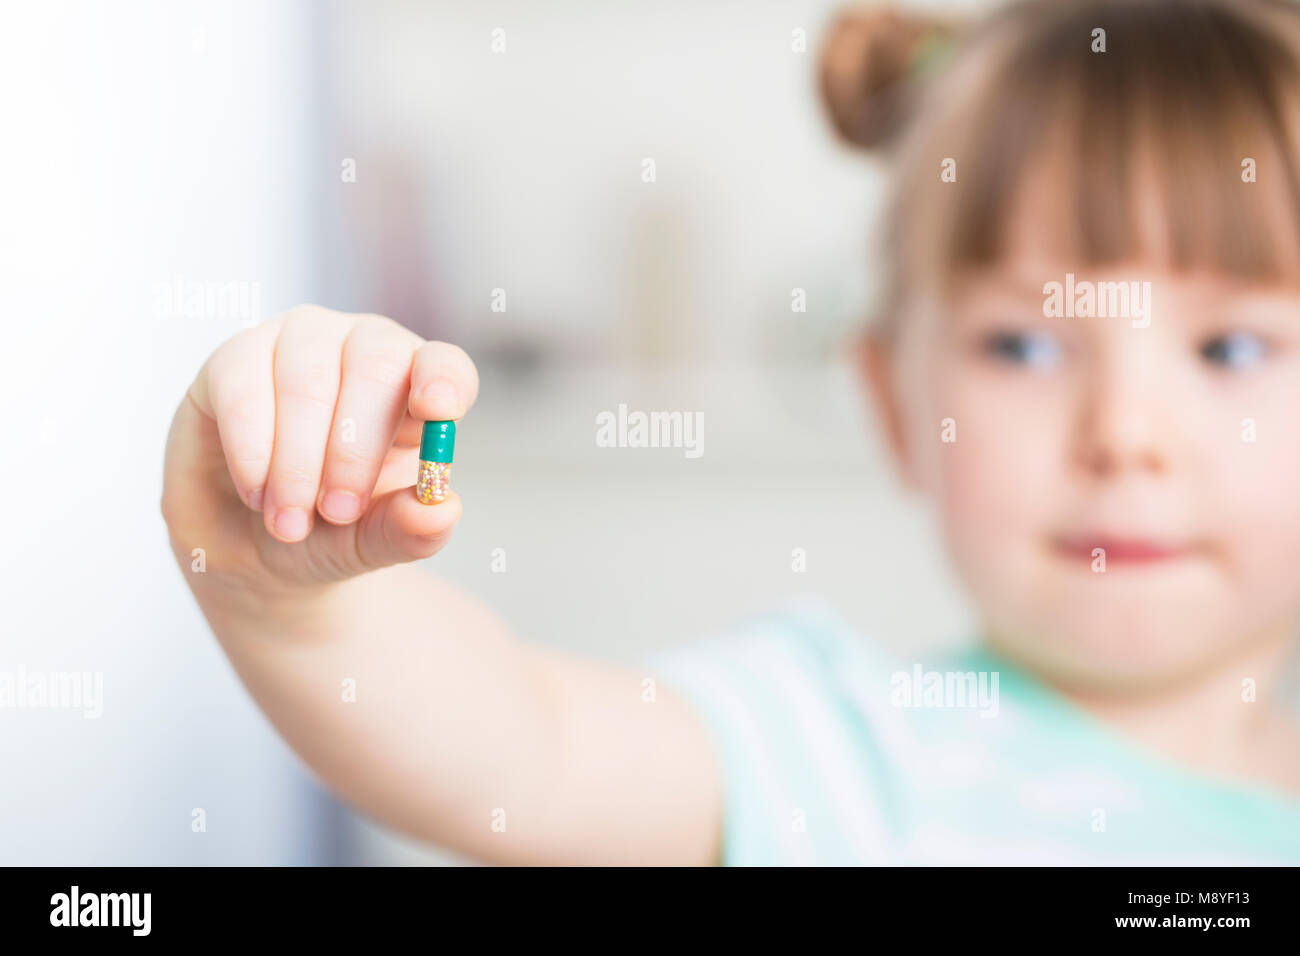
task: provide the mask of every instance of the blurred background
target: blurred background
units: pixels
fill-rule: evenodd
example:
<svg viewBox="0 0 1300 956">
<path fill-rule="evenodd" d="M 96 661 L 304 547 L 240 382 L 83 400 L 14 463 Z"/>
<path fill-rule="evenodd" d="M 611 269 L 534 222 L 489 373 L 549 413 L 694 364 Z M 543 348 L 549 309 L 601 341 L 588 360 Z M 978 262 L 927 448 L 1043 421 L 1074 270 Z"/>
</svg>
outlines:
<svg viewBox="0 0 1300 956">
<path fill-rule="evenodd" d="M 218 2 L 98 4 L 87 2 L 15 6 L 0 37 L 5 134 L 0 155 L 0 261 L 6 501 L 0 672 L 102 672 L 103 714 L 0 706 L 0 864 L 460 863 L 357 818 L 328 795 L 268 727 L 220 653 L 170 554 L 158 507 L 164 438 L 173 410 L 204 359 L 222 340 L 301 301 L 390 315 L 422 334 L 462 344 L 480 365 L 482 397 L 459 430 L 454 483 L 466 507 L 454 544 L 427 564 L 492 603 L 524 638 L 623 660 L 709 635 L 797 594 L 821 594 L 861 631 L 898 648 L 960 640 L 968 624 L 923 512 L 896 488 L 844 351 L 874 292 L 873 231 L 884 184 L 880 162 L 836 143 L 818 99 L 815 66 L 822 35 L 841 2 L 653 2 Z M 681 449 L 597 448 L 595 416 L 619 408 L 703 413 L 702 456 L 688 459 Z"/>
</svg>

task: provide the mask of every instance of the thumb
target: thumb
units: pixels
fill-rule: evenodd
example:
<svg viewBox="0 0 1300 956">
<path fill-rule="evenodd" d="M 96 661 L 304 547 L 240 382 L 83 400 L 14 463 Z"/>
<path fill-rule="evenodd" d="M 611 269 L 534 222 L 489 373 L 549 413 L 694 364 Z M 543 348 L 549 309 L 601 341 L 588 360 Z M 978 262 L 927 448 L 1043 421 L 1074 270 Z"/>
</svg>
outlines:
<svg viewBox="0 0 1300 956">
<path fill-rule="evenodd" d="M 419 502 L 412 487 L 407 486 L 390 492 L 375 500 L 360 521 L 349 527 L 355 535 L 355 552 L 362 572 L 426 558 L 438 552 L 446 545 L 462 513 L 461 499 L 454 491 L 438 504 L 430 506 Z"/>
</svg>

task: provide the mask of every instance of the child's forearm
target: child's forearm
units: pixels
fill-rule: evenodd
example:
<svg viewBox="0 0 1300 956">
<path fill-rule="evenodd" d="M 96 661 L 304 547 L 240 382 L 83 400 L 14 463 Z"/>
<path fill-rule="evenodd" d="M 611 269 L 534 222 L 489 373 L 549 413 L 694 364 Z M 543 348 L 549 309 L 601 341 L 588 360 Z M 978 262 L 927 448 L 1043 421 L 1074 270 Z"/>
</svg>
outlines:
<svg viewBox="0 0 1300 956">
<path fill-rule="evenodd" d="M 230 594 L 205 594 L 201 586 L 194 589 L 205 615 L 245 684 L 282 735 L 328 785 L 354 806 L 403 831 L 479 856 L 491 855 L 494 816 L 509 811 L 511 827 L 527 832 L 529 815 L 540 813 L 561 761 L 561 733 L 546 659 L 511 636 L 496 616 L 451 586 L 415 566 L 397 566 L 272 603 L 232 600 Z"/>
<path fill-rule="evenodd" d="M 707 740 L 686 703 L 666 691 L 646 705 L 639 673 L 534 648 L 512 638 L 497 617 L 466 596 L 409 564 L 440 552 L 462 514 L 459 496 L 420 497 L 414 487 L 424 423 L 458 421 L 478 393 L 477 372 L 466 353 L 446 343 L 425 342 L 386 318 L 302 307 L 238 334 L 210 355 L 177 409 L 168 438 L 161 505 L 176 556 L 204 613 L 239 674 L 275 726 L 330 787 L 361 810 L 410 833 L 484 859 L 514 862 L 701 862 L 716 858 L 719 806 L 716 770 Z"/>
</svg>

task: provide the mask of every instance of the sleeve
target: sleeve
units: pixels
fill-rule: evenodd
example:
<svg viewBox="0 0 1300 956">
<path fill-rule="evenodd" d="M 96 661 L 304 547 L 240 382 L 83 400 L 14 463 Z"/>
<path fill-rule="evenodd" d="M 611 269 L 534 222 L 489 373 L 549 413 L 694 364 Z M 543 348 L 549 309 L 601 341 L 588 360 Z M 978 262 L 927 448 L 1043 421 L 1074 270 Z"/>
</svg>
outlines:
<svg viewBox="0 0 1300 956">
<path fill-rule="evenodd" d="M 795 611 L 766 616 L 732 633 L 655 655 L 648 661 L 652 675 L 689 701 L 709 735 L 722 779 L 723 807 L 723 865 L 849 865 L 881 861 L 883 841 L 873 790 L 863 724 L 841 680 L 845 634 L 819 618 Z"/>
</svg>

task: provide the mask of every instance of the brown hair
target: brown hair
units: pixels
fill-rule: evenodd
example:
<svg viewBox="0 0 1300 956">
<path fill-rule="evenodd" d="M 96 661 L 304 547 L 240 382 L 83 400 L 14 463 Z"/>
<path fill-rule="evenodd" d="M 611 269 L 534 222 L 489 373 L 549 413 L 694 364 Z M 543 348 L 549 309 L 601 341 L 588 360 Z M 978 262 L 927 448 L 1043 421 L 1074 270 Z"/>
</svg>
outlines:
<svg viewBox="0 0 1300 956">
<path fill-rule="evenodd" d="M 963 271 L 990 266 L 1005 255 L 1011 214 L 1027 176 L 1049 174 L 1060 184 L 1052 196 L 1061 203 L 1060 237 L 1068 254 L 1087 264 L 1151 257 L 1175 269 L 1210 267 L 1247 278 L 1296 281 L 1300 246 L 1300 71 L 1297 58 L 1300 9 L 1285 0 L 1021 0 L 969 29 L 923 21 L 900 30 L 897 19 L 875 17 L 875 71 L 845 63 L 848 32 L 862 32 L 864 14 L 849 14 L 832 29 L 822 60 L 823 93 L 839 133 L 853 144 L 888 152 L 895 178 L 882 234 L 885 271 L 881 316 L 887 333 L 917 287 L 928 283 L 942 295 Z M 940 71 L 920 78 L 912 67 L 922 40 L 937 36 L 955 41 L 954 56 Z M 940 181 L 940 163 L 947 157 L 956 161 L 956 182 Z M 1257 184 L 1242 180 L 1246 157 L 1257 162 Z M 1154 200 L 1161 214 L 1150 220 L 1141 200 Z M 1094 52 L 1097 28 L 1104 30 L 1105 52 Z"/>
</svg>

